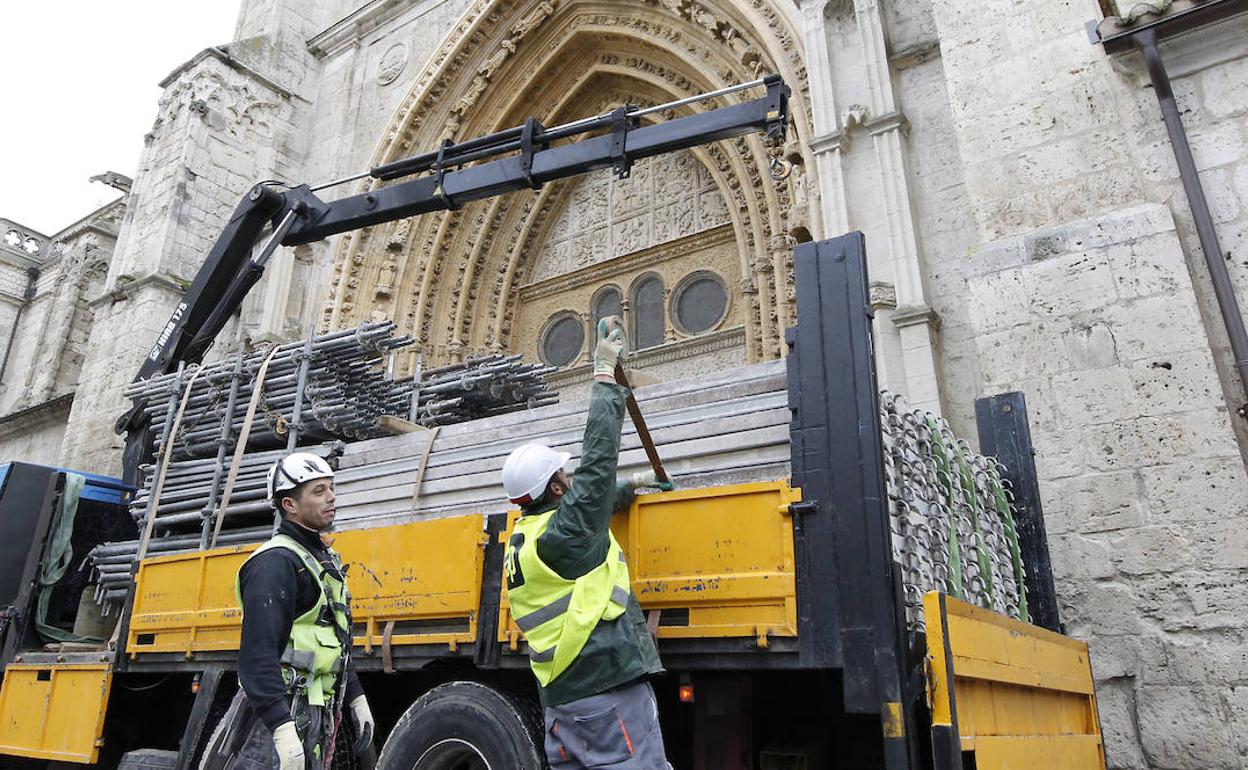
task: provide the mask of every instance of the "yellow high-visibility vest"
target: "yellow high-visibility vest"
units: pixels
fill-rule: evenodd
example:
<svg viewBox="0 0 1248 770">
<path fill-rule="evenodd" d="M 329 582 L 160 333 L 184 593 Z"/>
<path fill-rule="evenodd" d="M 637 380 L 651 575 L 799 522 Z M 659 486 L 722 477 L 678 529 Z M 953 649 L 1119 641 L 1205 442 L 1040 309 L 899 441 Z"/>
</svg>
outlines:
<svg viewBox="0 0 1248 770">
<path fill-rule="evenodd" d="M 273 548 L 286 548 L 300 557 L 319 587 L 317 603 L 310 609 L 294 619 L 287 648 L 281 658 L 283 676 L 288 686 L 294 686 L 299 678 L 305 678 L 307 703 L 313 706 L 324 706 L 334 693 L 345 666 L 348 650 L 351 625 L 350 598 L 345 581 L 335 577 L 310 552 L 294 539 L 279 533 L 254 552 L 247 561 Z M 238 603 L 242 607 L 241 584 L 236 576 L 235 592 Z M 340 575 L 343 569 L 334 557 Z"/>
<path fill-rule="evenodd" d="M 631 591 L 629 574 L 623 551 L 613 535 L 609 533 L 609 547 L 604 561 L 586 574 L 572 581 L 560 576 L 541 559 L 537 551 L 537 539 L 545 532 L 555 511 L 522 517 L 517 521 L 506 549 L 504 566 L 512 615 L 528 642 L 531 668 L 542 687 L 546 687 L 573 663 L 600 620 L 614 620 L 625 612 Z"/>
</svg>

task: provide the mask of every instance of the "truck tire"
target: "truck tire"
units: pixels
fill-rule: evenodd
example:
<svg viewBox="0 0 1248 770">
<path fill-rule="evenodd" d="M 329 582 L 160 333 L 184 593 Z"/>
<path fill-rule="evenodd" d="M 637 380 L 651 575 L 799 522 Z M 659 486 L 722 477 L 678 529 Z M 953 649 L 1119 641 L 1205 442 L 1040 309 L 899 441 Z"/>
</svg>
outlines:
<svg viewBox="0 0 1248 770">
<path fill-rule="evenodd" d="M 478 682 L 456 681 L 435 687 L 416 700 L 399 719 L 381 751 L 376 770 L 541 770 L 545 768 L 543 744 L 543 725 L 540 711 L 531 698 L 502 691 Z"/>
<path fill-rule="evenodd" d="M 178 756 L 178 751 L 151 749 L 140 749 L 123 754 L 117 766 L 117 770 L 171 770 L 175 767 Z"/>
</svg>

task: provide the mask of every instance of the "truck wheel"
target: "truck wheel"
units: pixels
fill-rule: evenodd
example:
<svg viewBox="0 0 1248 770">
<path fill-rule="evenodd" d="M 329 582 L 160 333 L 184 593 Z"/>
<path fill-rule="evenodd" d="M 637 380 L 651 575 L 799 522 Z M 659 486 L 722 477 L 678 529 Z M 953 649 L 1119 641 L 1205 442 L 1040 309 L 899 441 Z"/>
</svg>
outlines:
<svg viewBox="0 0 1248 770">
<path fill-rule="evenodd" d="M 117 766 L 117 770 L 172 770 L 175 766 L 178 755 L 177 751 L 150 749 L 140 749 L 123 754 Z"/>
<path fill-rule="evenodd" d="M 544 768 L 541 713 L 531 699 L 507 693 L 477 682 L 457 681 L 441 685 L 427 692 L 414 702 L 401 717 L 384 745 L 377 764 L 377 770 L 540 770 Z"/>
</svg>

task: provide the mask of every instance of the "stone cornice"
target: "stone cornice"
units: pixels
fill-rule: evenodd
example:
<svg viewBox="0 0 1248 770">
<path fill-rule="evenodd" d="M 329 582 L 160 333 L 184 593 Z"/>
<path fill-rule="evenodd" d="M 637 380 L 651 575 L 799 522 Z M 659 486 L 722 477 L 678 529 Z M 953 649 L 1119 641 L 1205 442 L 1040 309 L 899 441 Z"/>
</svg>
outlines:
<svg viewBox="0 0 1248 770">
<path fill-rule="evenodd" d="M 691 254 L 714 246 L 732 242 L 733 234 L 731 223 L 710 229 L 590 266 L 522 287 L 520 291 L 520 298 L 522 302 L 543 298 L 572 288 L 602 281 L 620 274 L 627 273 Z"/>
<path fill-rule="evenodd" d="M 938 39 L 921 41 L 905 49 L 890 54 L 889 60 L 896 69 L 904 69 L 921 64 L 941 56 L 942 53 Z"/>
<path fill-rule="evenodd" d="M 53 414 L 62 407 L 67 417 L 75 395 L 71 392 L 44 402 L 0 417 L 0 438 L 7 438 L 13 435 L 26 432 L 39 418 L 49 414 Z"/>
<path fill-rule="evenodd" d="M 33 256 L 19 249 L 12 249 L 4 245 L 0 245 L 0 262 L 7 262 L 21 269 L 35 268 L 41 269 L 46 261 L 36 256 Z"/>
<path fill-rule="evenodd" d="M 825 152 L 844 149 L 846 142 L 846 138 L 845 133 L 841 130 L 816 137 L 810 141 L 810 149 L 816 154 L 821 154 Z"/>
<path fill-rule="evenodd" d="M 940 317 L 934 309 L 925 305 L 899 306 L 890 316 L 890 320 L 896 328 L 902 328 L 922 324 L 926 324 L 937 330 L 941 325 Z"/>
<path fill-rule="evenodd" d="M 411 9 L 414 4 L 400 0 L 371 0 L 356 10 L 305 41 L 308 49 L 315 56 L 322 59 L 335 55 L 358 44 L 360 38 Z"/>
<path fill-rule="evenodd" d="M 56 232 L 49 240 L 53 242 L 63 243 L 87 231 L 92 230 L 114 239 L 118 237 L 119 226 L 109 227 L 104 221 L 110 212 L 117 210 L 119 220 L 124 214 L 128 195 L 123 194 L 118 197 L 100 206 L 87 215 Z"/>
<path fill-rule="evenodd" d="M 870 135 L 877 135 L 892 130 L 898 130 L 907 131 L 909 127 L 908 122 L 903 114 L 899 111 L 895 111 L 873 118 L 864 124 L 864 127 Z"/>
<path fill-rule="evenodd" d="M 628 357 L 628 369 L 648 367 L 654 365 L 686 360 L 692 357 L 745 346 L 745 327 L 737 326 L 725 330 L 689 337 L 631 353 Z M 593 366 L 589 362 L 564 369 L 547 376 L 547 382 L 553 390 L 589 381 L 592 375 Z"/>
<path fill-rule="evenodd" d="M 208 47 L 175 69 L 158 84 L 162 88 L 168 88 L 177 78 L 203 61 L 210 58 L 215 58 L 228 67 L 244 75 L 281 96 L 285 98 L 297 98 L 307 101 L 287 88 L 279 84 L 230 54 L 224 49 L 217 47 Z"/>
<path fill-rule="evenodd" d="M 186 291 L 187 284 L 179 281 L 173 277 L 162 273 L 154 273 L 129 281 L 118 281 L 111 289 L 107 289 L 100 295 L 89 300 L 88 305 L 93 308 L 106 304 L 110 304 L 127 299 L 135 292 L 149 286 L 166 289 L 180 296 Z"/>
</svg>

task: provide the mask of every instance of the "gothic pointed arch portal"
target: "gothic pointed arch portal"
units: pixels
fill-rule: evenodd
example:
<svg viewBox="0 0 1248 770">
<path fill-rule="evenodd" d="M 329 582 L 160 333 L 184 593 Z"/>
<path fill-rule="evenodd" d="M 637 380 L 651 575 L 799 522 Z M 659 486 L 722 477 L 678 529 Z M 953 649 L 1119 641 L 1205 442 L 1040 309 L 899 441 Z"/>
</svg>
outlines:
<svg viewBox="0 0 1248 770">
<path fill-rule="evenodd" d="M 691 284 L 683 276 L 700 267 L 721 282 L 729 298 L 717 332 L 698 337 L 672 318 L 654 362 L 707 354 L 709 346 L 736 346 L 735 361 L 757 361 L 783 355 L 783 331 L 794 319 L 791 255 L 794 234 L 821 230 L 805 191 L 813 188 L 806 78 L 793 22 L 774 0 L 480 0 L 467 11 L 405 98 L 373 159 L 375 165 L 416 154 L 447 139 L 462 140 L 518 125 L 531 116 L 551 127 L 622 104 L 658 105 L 777 71 L 794 90 L 787 156 L 798 162 L 787 181 L 769 179 L 766 149 L 760 136 L 745 137 L 638 164 L 633 178 L 615 181 L 600 173 L 350 234 L 338 244 L 322 326 L 337 329 L 371 319 L 394 318 L 401 332 L 413 334 L 427 364 L 450 363 L 476 353 L 509 351 L 538 354 L 538 339 L 551 317 L 570 313 L 588 326 L 591 301 L 607 283 L 618 287 L 627 310 L 630 286 L 648 270 L 664 278 L 664 304 L 671 309 L 672 291 Z M 714 106 L 699 103 L 655 117 L 662 120 Z M 649 218 L 630 225 L 630 200 Z M 609 209 L 600 223 L 591 222 L 599 203 Z M 681 209 L 683 215 L 662 211 L 665 201 Z M 567 366 L 586 362 L 584 347 Z M 712 284 L 702 281 L 698 290 L 715 293 Z"/>
</svg>

